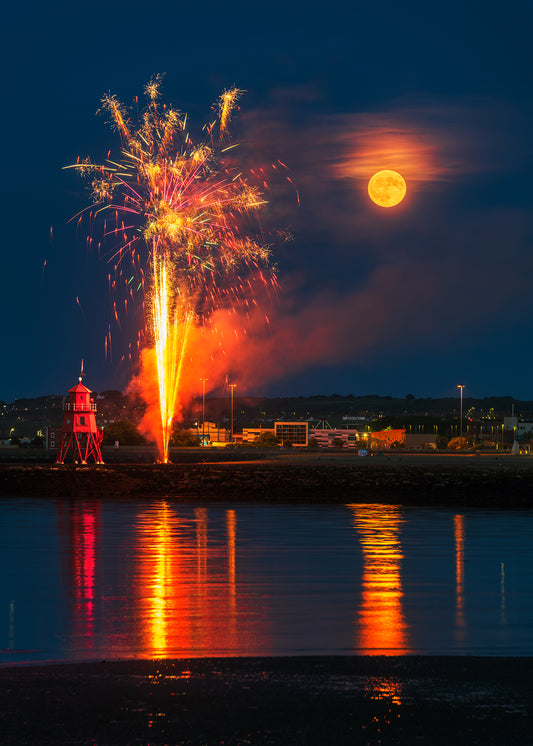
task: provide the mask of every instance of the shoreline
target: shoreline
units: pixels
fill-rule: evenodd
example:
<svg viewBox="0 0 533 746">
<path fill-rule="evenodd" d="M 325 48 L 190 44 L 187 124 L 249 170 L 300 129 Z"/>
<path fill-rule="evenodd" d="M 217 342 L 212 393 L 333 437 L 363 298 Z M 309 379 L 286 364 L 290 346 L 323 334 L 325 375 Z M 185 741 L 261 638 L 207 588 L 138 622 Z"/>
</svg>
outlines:
<svg viewBox="0 0 533 746">
<path fill-rule="evenodd" d="M 132 744 L 230 745 L 235 746 L 348 744 L 410 746 L 417 743 L 499 746 L 504 743 L 530 744 L 533 730 L 533 656 L 304 656 L 203 658 L 14 664 L 0 665 L 0 728 L 4 745 L 124 746 Z M 385 455 L 362 459 L 350 454 L 293 454 L 242 461 L 193 462 L 170 465 L 118 463 L 96 466 L 14 463 L 0 463 L 0 496 L 85 500 L 162 498 L 171 501 L 213 502 L 217 501 L 298 503 L 395 502 L 410 505 L 533 508 L 533 459 L 509 456 Z"/>
<path fill-rule="evenodd" d="M 311 657 L 154 660 L 59 664 L 0 669 L 2 744 L 126 744 L 347 744 L 397 744 L 430 743 L 444 746 L 454 742 L 491 745 L 530 743 L 533 722 L 533 658 L 393 656 Z"/>
<path fill-rule="evenodd" d="M 248 460 L 198 460 L 206 455 L 200 452 L 196 458 L 182 463 L 156 464 L 114 462 L 102 465 L 64 465 L 16 462 L 0 462 L 0 497 L 51 497 L 85 499 L 156 497 L 179 501 L 323 503 L 330 504 L 382 502 L 393 502 L 408 505 L 456 505 L 476 507 L 503 507 L 528 509 L 533 507 L 533 456 L 510 456 L 378 454 L 372 457 L 361 458 L 354 454 L 247 454 Z M 232 457 L 237 459 L 242 456 L 235 452 Z"/>
</svg>

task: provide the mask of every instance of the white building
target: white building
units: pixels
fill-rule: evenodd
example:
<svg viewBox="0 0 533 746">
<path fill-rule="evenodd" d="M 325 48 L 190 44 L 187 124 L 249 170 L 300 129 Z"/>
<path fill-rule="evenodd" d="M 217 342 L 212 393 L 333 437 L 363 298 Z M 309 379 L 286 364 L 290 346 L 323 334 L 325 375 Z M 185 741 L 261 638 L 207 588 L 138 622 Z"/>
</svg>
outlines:
<svg viewBox="0 0 533 746">
<path fill-rule="evenodd" d="M 504 430 L 509 431 L 515 431 L 516 436 L 521 437 L 527 433 L 533 430 L 533 422 L 519 422 L 517 417 L 504 417 Z"/>
</svg>

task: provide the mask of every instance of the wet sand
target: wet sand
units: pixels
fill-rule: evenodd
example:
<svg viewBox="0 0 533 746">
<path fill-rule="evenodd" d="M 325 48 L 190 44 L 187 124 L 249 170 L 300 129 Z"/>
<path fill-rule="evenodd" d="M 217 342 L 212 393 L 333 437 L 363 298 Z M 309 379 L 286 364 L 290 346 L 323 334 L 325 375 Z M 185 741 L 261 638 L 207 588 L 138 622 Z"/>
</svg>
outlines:
<svg viewBox="0 0 533 746">
<path fill-rule="evenodd" d="M 447 745 L 453 744 L 518 745 L 533 743 L 533 658 L 414 657 L 377 657 L 353 657 L 194 659 L 175 661 L 104 662 L 0 669 L 0 737 L 2 744 L 98 744 L 102 746 L 128 744 L 347 744 Z"/>
</svg>

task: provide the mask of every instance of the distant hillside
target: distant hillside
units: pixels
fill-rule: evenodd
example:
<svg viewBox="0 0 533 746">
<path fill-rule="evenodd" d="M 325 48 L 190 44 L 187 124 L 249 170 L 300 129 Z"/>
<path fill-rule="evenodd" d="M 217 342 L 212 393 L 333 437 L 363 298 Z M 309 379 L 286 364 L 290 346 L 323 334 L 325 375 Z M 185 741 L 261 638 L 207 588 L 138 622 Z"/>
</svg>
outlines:
<svg viewBox="0 0 533 746">
<path fill-rule="evenodd" d="M 277 419 L 316 420 L 326 419 L 332 424 L 342 422 L 346 424 L 342 417 L 363 417 L 370 421 L 383 418 L 425 417 L 443 419 L 459 417 L 460 398 L 443 398 L 439 399 L 407 397 L 403 398 L 375 395 L 356 396 L 352 395 L 344 396 L 334 394 L 329 396 L 318 395 L 307 397 L 276 398 L 256 397 L 234 397 L 234 416 L 237 422 L 268 421 Z M 463 413 L 465 417 L 469 414 L 473 419 L 500 419 L 511 414 L 513 406 L 516 415 L 525 419 L 533 415 L 533 401 L 521 402 L 509 396 L 477 399 L 467 397 L 463 398 Z M 206 418 L 219 420 L 230 415 L 230 402 L 228 398 L 206 398 Z M 188 419 L 198 417 L 202 402 L 198 400 L 184 413 Z"/>
<path fill-rule="evenodd" d="M 314 423 L 324 419 L 333 426 L 356 425 L 357 421 L 348 418 L 364 418 L 366 422 L 400 427 L 412 423 L 430 424 L 434 422 L 455 420 L 459 417 L 460 397 L 435 399 L 429 397 L 417 398 L 411 395 L 401 398 L 371 394 L 360 396 L 322 395 L 278 398 L 235 396 L 234 401 L 234 422 L 236 429 L 257 424 L 267 425 L 275 420 L 308 420 Z M 12 403 L 0 402 L 0 438 L 8 438 L 12 428 L 18 436 L 33 436 L 39 427 L 61 424 L 64 396 L 51 395 L 35 398 L 18 399 Z M 533 401 L 519 401 L 510 396 L 479 399 L 464 397 L 463 402 L 463 416 L 475 420 L 501 420 L 506 416 L 510 416 L 514 406 L 515 415 L 524 420 L 533 419 Z M 99 423 L 106 424 L 121 420 L 140 422 L 145 410 L 143 402 L 119 391 L 104 391 L 99 394 L 95 392 Z M 206 397 L 205 420 L 227 423 L 231 417 L 229 397 Z M 202 417 L 202 399 L 200 395 L 183 410 L 183 426 L 191 427 Z"/>
</svg>

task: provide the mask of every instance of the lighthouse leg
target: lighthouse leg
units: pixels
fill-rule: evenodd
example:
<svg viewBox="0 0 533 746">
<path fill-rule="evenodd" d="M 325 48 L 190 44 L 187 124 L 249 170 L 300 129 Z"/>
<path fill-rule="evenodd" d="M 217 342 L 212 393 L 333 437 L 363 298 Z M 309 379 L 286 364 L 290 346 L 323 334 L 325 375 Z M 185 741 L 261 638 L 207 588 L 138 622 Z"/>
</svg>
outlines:
<svg viewBox="0 0 533 746">
<path fill-rule="evenodd" d="M 62 435 L 59 448 L 58 453 L 56 460 L 56 463 L 63 464 L 64 462 L 64 448 L 65 434 L 62 434 Z"/>
<path fill-rule="evenodd" d="M 102 463 L 98 445 L 95 438 L 92 433 L 88 435 L 88 451 L 90 451 L 89 455 L 93 456 L 95 463 Z"/>
<path fill-rule="evenodd" d="M 85 436 L 85 442 L 84 457 L 82 463 L 86 464 L 88 459 L 89 451 L 90 440 L 91 436 L 90 433 Z M 83 435 L 82 438 L 84 437 Z"/>
<path fill-rule="evenodd" d="M 84 463 L 83 458 L 81 451 L 79 438 L 78 433 L 74 433 L 74 438 L 76 446 L 76 457 L 75 459 L 77 463 Z"/>
<path fill-rule="evenodd" d="M 63 464 L 69 450 L 72 438 L 72 433 L 63 433 L 61 439 L 59 452 L 57 458 L 57 463 Z"/>
</svg>

